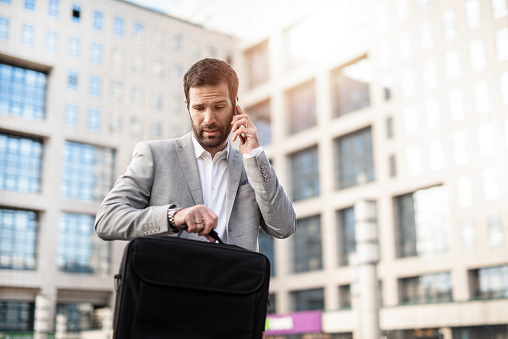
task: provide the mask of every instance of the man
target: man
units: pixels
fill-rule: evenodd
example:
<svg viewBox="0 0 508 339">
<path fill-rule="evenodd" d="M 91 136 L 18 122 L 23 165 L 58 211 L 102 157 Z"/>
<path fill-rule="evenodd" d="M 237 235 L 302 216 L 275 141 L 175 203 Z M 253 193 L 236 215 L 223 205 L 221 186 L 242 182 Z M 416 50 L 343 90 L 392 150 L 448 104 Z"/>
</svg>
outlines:
<svg viewBox="0 0 508 339">
<path fill-rule="evenodd" d="M 192 124 L 192 132 L 180 138 L 165 140 L 141 142 L 135 146 L 132 160 L 125 174 L 119 177 L 112 190 L 105 198 L 97 214 L 95 228 L 100 238 L 110 240 L 117 239 L 126 240 L 141 236 L 176 234 L 181 226 L 188 225 L 182 237 L 199 240 L 216 241 L 207 234 L 214 228 L 224 242 L 237 245 L 257 252 L 259 227 L 276 238 L 287 238 L 296 231 L 296 218 L 292 204 L 279 183 L 275 173 L 259 143 L 256 126 L 237 104 L 238 79 L 234 70 L 225 62 L 215 59 L 203 59 L 192 66 L 184 77 L 185 102 Z M 245 140 L 236 151 L 227 138 L 232 131 L 233 141 L 241 137 Z"/>
</svg>

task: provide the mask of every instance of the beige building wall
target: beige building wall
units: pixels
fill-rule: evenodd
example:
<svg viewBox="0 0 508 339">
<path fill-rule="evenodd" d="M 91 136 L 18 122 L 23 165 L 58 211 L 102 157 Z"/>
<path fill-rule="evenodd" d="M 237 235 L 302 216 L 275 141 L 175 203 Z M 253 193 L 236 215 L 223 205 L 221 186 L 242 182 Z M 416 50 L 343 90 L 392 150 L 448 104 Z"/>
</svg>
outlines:
<svg viewBox="0 0 508 339">
<path fill-rule="evenodd" d="M 108 274 L 96 275 L 59 272 L 57 264 L 58 228 L 61 212 L 67 212 L 94 216 L 102 201 L 84 201 L 62 198 L 60 191 L 62 181 L 63 155 L 65 143 L 69 141 L 114 149 L 114 179 L 124 173 L 136 143 L 141 140 L 169 138 L 182 135 L 191 129 L 184 103 L 183 74 L 196 61 L 205 57 L 215 57 L 235 63 L 235 39 L 184 21 L 122 1 L 108 0 L 76 1 L 58 0 L 58 16 L 49 16 L 50 0 L 37 0 L 33 11 L 25 8 L 24 1 L 11 0 L 10 4 L 0 3 L 0 17 L 8 19 L 8 38 L 0 40 L 0 62 L 42 71 L 48 74 L 45 118 L 41 120 L 28 119 L 0 112 L 0 133 L 38 138 L 43 140 L 43 157 L 40 192 L 33 194 L 5 191 L 0 191 L 0 207 L 7 209 L 33 210 L 39 213 L 36 270 L 28 271 L 9 269 L 0 270 L 0 301 L 9 300 L 35 302 L 35 295 L 42 294 L 49 298 L 51 307 L 50 319 L 54 319 L 55 306 L 59 302 L 89 302 L 99 305 L 113 305 L 113 276 L 119 266 L 125 242 L 113 242 Z M 88 112 L 92 107 L 100 111 L 99 129 L 92 132 L 88 126 Z M 77 124 L 72 127 L 66 124 L 66 107 L 69 103 L 77 107 Z M 33 26 L 33 44 L 22 43 L 22 28 L 24 24 Z M 100 95 L 95 97 L 90 94 L 90 76 L 100 76 Z M 78 72 L 78 85 L 76 91 L 68 90 L 69 70 Z M 57 36 L 56 51 L 47 49 L 47 32 L 55 32 Z M 92 60 L 94 42 L 102 46 L 102 60 L 99 64 Z M 79 56 L 70 56 L 70 38 L 79 38 Z M 123 18 L 123 37 L 115 36 L 115 17 Z M 94 28 L 94 11 L 102 12 L 102 31 Z M 73 22 L 73 6 L 79 6 L 79 23 Z M 134 33 L 137 22 L 143 27 L 139 33 Z"/>
</svg>

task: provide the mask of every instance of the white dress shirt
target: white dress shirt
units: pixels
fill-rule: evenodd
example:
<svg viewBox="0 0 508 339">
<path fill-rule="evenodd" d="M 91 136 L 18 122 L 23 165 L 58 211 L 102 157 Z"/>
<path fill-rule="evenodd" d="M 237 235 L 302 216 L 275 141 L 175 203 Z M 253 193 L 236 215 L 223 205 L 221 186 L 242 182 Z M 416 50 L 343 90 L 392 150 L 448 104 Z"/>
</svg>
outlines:
<svg viewBox="0 0 508 339">
<path fill-rule="evenodd" d="M 211 154 L 202 147 L 192 133 L 192 139 L 194 146 L 204 204 L 218 216 L 218 222 L 216 231 L 225 244 L 228 242 L 227 236 L 226 215 L 226 192 L 228 184 L 227 180 L 228 176 L 228 160 L 230 144 L 229 140 L 224 149 L 216 154 L 212 160 Z M 258 155 L 263 151 L 262 147 L 258 147 L 249 154 L 243 154 L 244 158 L 252 157 Z"/>
</svg>

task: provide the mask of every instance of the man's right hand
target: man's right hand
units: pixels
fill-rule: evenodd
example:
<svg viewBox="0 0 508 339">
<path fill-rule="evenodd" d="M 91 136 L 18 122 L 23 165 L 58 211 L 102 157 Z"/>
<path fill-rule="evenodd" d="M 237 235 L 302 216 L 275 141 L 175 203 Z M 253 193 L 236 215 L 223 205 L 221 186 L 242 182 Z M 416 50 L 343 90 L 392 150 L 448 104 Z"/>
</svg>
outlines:
<svg viewBox="0 0 508 339">
<path fill-rule="evenodd" d="M 210 242 L 216 242 L 212 237 L 208 236 L 211 230 L 217 227 L 218 220 L 218 216 L 211 210 L 207 206 L 203 205 L 195 205 L 181 210 L 175 213 L 174 218 L 175 226 L 179 227 L 184 225 L 188 225 L 186 231 L 189 233 L 197 233 L 201 236 L 205 236 Z"/>
</svg>

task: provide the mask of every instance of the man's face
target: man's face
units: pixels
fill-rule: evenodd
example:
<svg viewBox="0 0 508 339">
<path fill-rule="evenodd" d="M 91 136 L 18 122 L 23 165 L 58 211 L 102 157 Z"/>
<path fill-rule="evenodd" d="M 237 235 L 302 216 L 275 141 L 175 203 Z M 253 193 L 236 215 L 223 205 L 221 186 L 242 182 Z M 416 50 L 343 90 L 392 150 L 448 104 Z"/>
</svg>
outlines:
<svg viewBox="0 0 508 339">
<path fill-rule="evenodd" d="M 198 142 L 208 151 L 213 154 L 218 151 L 222 150 L 225 146 L 232 127 L 231 123 L 233 118 L 234 106 L 231 100 L 226 82 L 216 86 L 191 87 L 189 90 L 189 98 L 188 109 L 192 122 L 193 133 Z"/>
</svg>

